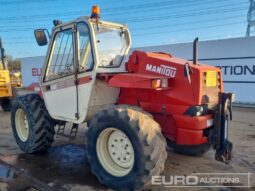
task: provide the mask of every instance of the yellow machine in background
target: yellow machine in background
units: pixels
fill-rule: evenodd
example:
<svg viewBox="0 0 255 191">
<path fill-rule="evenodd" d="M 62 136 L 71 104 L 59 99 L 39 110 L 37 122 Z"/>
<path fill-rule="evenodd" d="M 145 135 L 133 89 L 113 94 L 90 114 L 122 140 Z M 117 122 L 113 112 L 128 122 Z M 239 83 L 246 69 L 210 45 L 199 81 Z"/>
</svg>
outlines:
<svg viewBox="0 0 255 191">
<path fill-rule="evenodd" d="M 8 69 L 8 63 L 5 55 L 5 51 L 2 44 L 1 37 L 0 40 L 0 102 L 1 106 L 4 111 L 10 111 L 11 107 L 11 99 L 15 96 L 16 92 L 16 87 L 21 87 L 22 83 L 21 82 L 21 77 L 20 73 L 10 73 L 10 71 Z"/>
</svg>

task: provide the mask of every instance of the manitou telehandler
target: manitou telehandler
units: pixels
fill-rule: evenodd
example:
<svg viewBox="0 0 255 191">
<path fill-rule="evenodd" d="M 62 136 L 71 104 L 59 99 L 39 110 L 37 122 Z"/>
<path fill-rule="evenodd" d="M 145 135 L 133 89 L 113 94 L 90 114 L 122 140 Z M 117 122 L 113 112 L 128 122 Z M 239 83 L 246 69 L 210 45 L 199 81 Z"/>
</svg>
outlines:
<svg viewBox="0 0 255 191">
<path fill-rule="evenodd" d="M 198 63 L 196 57 L 196 47 L 194 52 L 195 57 L 193 62 L 177 58 L 165 53 L 146 52 L 135 50 L 128 56 L 131 43 L 130 33 L 126 25 L 102 21 L 99 17 L 99 7 L 93 6 L 91 17 L 82 17 L 67 23 L 55 20 L 40 82 L 40 93 L 19 96 L 14 100 L 11 115 L 12 127 L 15 138 L 22 151 L 29 153 L 44 151 L 51 146 L 54 139 L 54 126 L 69 122 L 73 123 L 75 128 L 79 124 L 87 122 L 88 128 L 86 135 L 86 152 L 91 169 L 101 183 L 116 190 L 130 190 L 141 189 L 150 184 L 152 176 L 159 175 L 163 170 L 167 155 L 166 148 L 166 143 L 178 152 L 196 155 L 201 154 L 211 147 L 216 149 L 216 160 L 226 162 L 230 160 L 232 145 L 228 140 L 228 123 L 231 113 L 232 94 L 223 92 L 222 76 L 219 68 Z M 47 33 L 45 29 L 37 29 L 35 33 L 36 40 L 40 46 L 48 44 Z"/>
<path fill-rule="evenodd" d="M 17 73 L 10 74 L 10 72 L 8 69 L 8 62 L 6 57 L 4 48 L 3 47 L 1 37 L 0 40 L 0 104 L 3 110 L 6 111 L 10 111 L 11 109 L 11 99 L 13 98 L 16 91 L 15 92 L 15 87 L 21 87 L 21 79 L 19 74 Z"/>
</svg>

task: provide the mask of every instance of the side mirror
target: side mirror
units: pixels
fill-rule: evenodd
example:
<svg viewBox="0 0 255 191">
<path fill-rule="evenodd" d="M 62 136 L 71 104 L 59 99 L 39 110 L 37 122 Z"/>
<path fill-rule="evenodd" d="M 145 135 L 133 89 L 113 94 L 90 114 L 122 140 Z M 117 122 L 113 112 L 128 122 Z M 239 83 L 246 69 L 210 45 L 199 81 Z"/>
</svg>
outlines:
<svg viewBox="0 0 255 191">
<path fill-rule="evenodd" d="M 48 42 L 45 31 L 49 32 L 47 30 L 43 29 L 36 29 L 34 32 L 35 37 L 37 42 L 39 46 L 43 46 L 48 44 Z"/>
</svg>

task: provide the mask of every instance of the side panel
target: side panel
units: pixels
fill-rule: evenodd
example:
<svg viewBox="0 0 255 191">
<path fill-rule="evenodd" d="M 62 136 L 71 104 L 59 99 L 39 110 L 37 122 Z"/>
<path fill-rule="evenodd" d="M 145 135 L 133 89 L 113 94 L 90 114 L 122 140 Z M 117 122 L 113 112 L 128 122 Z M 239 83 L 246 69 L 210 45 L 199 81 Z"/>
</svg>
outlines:
<svg viewBox="0 0 255 191">
<path fill-rule="evenodd" d="M 89 105 L 89 108 L 87 116 L 86 121 L 90 120 L 94 115 L 94 114 L 100 110 L 111 107 L 112 105 L 116 104 L 118 99 L 120 90 L 117 88 L 109 87 L 106 82 L 105 82 L 101 80 L 96 80 L 95 84 L 93 88 L 91 97 Z"/>
<path fill-rule="evenodd" d="M 77 92 L 78 101 L 79 119 L 76 121 L 79 123 L 84 122 L 88 114 L 89 104 L 91 100 L 91 93 L 96 80 L 92 79 L 92 72 L 87 72 L 89 73 L 84 73 L 79 75 L 78 86 L 78 94 Z"/>
<path fill-rule="evenodd" d="M 48 85 L 43 86 L 43 95 L 45 102 L 47 108 L 51 116 L 56 119 L 65 120 L 74 120 L 76 119 L 75 114 L 77 112 L 76 93 L 75 79 L 74 76 L 70 76 L 65 78 L 60 81 L 52 83 Z"/>
<path fill-rule="evenodd" d="M 118 104 L 122 104 L 135 105 L 152 114 L 154 118 L 160 125 L 163 133 L 166 138 L 173 141 L 177 144 L 184 145 L 197 145 L 205 143 L 208 141 L 207 137 L 203 133 L 205 129 L 209 127 L 207 123 L 208 120 L 213 118 L 213 115 L 208 115 L 191 117 L 183 114 L 187 109 L 190 105 L 186 104 L 177 98 L 170 97 L 172 90 L 161 90 L 157 91 L 155 90 L 143 89 L 121 88 L 120 96 L 118 100 Z"/>
<path fill-rule="evenodd" d="M 94 82 L 91 77 L 91 72 L 89 73 L 84 73 L 78 77 L 78 86 L 76 86 L 75 81 L 76 81 L 74 76 L 67 80 L 67 78 L 61 82 L 56 83 L 50 85 L 50 91 L 44 88 L 44 99 L 46 99 L 46 106 L 51 116 L 56 119 L 73 122 L 74 123 L 80 123 L 84 121 L 87 115 L 89 102 L 90 102 L 91 93 Z"/>
</svg>

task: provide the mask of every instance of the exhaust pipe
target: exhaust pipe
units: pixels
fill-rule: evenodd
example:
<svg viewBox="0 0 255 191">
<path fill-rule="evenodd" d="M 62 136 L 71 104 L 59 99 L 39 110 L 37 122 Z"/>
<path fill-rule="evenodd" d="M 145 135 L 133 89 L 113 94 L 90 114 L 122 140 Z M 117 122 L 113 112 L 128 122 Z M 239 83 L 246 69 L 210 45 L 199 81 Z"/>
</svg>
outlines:
<svg viewBox="0 0 255 191">
<path fill-rule="evenodd" d="M 194 39 L 196 40 L 193 41 L 193 63 L 195 66 L 198 62 L 198 42 L 199 38 L 198 37 Z"/>
</svg>

